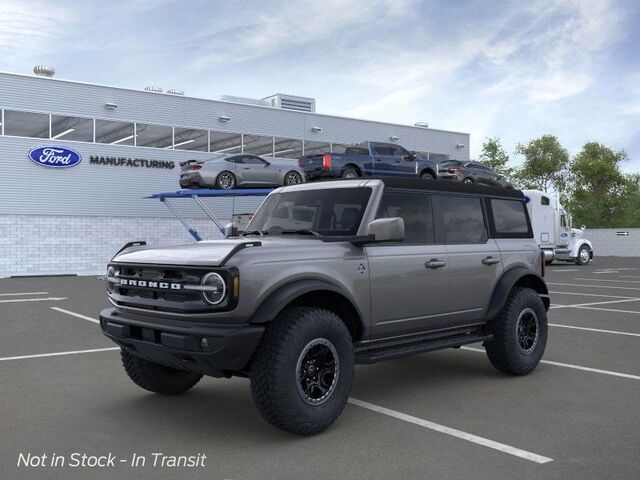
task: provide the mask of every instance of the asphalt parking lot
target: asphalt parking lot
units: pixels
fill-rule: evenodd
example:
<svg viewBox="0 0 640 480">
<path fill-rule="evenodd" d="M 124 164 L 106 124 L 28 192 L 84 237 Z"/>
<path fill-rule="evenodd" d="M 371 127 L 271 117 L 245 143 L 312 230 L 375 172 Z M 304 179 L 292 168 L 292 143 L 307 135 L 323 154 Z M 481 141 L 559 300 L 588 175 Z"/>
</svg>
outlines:
<svg viewBox="0 0 640 480">
<path fill-rule="evenodd" d="M 549 342 L 543 363 L 529 376 L 514 378 L 500 373 L 492 368 L 479 344 L 357 368 L 352 399 L 335 425 L 320 436 L 299 438 L 272 428 L 261 419 L 252 404 L 247 379 L 204 379 L 195 389 L 179 397 L 162 397 L 140 390 L 125 375 L 115 346 L 101 335 L 96 322 L 98 310 L 107 306 L 103 282 L 95 277 L 10 278 L 0 280 L 0 479 L 182 478 L 205 479 L 418 479 L 541 479 L 636 479 L 640 477 L 640 258 L 600 258 L 586 267 L 559 263 L 546 269 L 551 301 Z M 135 454 L 148 459 L 144 467 L 116 461 L 114 467 L 18 466 L 19 454 L 58 456 L 68 458 L 74 452 L 130 459 Z M 204 467 L 152 467 L 152 454 L 207 456 Z"/>
</svg>

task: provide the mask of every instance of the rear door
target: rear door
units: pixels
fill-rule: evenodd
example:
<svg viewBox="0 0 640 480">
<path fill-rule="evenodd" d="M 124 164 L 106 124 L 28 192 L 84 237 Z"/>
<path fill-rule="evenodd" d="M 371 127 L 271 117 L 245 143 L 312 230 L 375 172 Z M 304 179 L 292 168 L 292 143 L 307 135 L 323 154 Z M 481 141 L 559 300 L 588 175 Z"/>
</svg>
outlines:
<svg viewBox="0 0 640 480">
<path fill-rule="evenodd" d="M 402 336 L 447 327 L 449 323 L 449 270 L 445 245 L 440 242 L 435 234 L 431 196 L 423 192 L 414 192 L 386 190 L 377 214 L 378 218 L 402 217 L 405 223 L 405 238 L 403 242 L 372 244 L 365 246 L 369 264 L 372 322 L 372 331 L 375 338 Z"/>
<path fill-rule="evenodd" d="M 495 286 L 502 272 L 502 261 L 499 249 L 494 239 L 489 238 L 488 224 L 482 198 L 475 196 L 448 194 L 438 194 L 435 199 L 437 203 L 434 211 L 439 212 L 444 232 L 451 284 L 450 298 L 451 306 L 451 325 L 461 325 L 482 323 Z"/>
<path fill-rule="evenodd" d="M 374 169 L 374 174 L 378 176 L 397 176 L 394 170 L 397 159 L 394 155 L 390 145 L 372 143 L 371 146 Z"/>
</svg>

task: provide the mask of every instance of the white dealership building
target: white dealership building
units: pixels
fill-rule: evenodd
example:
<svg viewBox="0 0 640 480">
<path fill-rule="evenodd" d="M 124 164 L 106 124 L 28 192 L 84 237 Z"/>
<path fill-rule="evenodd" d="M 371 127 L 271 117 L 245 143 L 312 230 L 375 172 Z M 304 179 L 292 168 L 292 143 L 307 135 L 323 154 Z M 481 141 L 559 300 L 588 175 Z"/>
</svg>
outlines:
<svg viewBox="0 0 640 480">
<path fill-rule="evenodd" d="M 206 159 L 217 153 L 244 153 L 291 158 L 322 152 L 343 152 L 346 145 L 366 140 L 396 143 L 439 161 L 448 158 L 465 160 L 469 158 L 469 134 L 415 126 L 401 125 L 354 119 L 316 113 L 314 99 L 279 94 L 260 100 L 230 97 L 211 99 L 189 97 L 178 90 L 163 91 L 157 87 L 135 90 L 52 78 L 53 70 L 46 67 L 35 67 L 36 75 L 0 73 L 0 232 L 0 276 L 62 274 L 100 274 L 113 254 L 127 241 L 142 240 L 158 245 L 193 241 L 185 229 L 159 201 L 143 198 L 153 193 L 178 190 L 179 162 L 191 159 Z M 208 200 L 212 208 L 224 218 L 232 213 L 251 213 L 263 199 L 257 197 L 239 197 L 235 199 Z M 218 236 L 216 228 L 193 206 L 181 201 L 177 208 L 209 239 Z M 34 151 L 45 157 L 63 149 L 68 168 L 48 168 L 32 159 Z"/>
</svg>

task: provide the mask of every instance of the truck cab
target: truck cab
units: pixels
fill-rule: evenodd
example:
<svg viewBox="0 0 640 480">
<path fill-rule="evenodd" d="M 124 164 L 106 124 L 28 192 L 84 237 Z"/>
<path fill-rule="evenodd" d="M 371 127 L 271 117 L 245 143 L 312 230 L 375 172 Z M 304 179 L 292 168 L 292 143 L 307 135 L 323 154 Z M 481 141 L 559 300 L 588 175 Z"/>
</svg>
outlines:
<svg viewBox="0 0 640 480">
<path fill-rule="evenodd" d="M 534 237 L 545 255 L 545 261 L 548 265 L 555 260 L 575 263 L 579 265 L 587 265 L 593 258 L 593 248 L 591 242 L 583 237 L 585 226 L 578 229 L 572 227 L 572 217 L 564 208 L 557 197 L 539 190 L 523 190 L 534 233 Z"/>
</svg>

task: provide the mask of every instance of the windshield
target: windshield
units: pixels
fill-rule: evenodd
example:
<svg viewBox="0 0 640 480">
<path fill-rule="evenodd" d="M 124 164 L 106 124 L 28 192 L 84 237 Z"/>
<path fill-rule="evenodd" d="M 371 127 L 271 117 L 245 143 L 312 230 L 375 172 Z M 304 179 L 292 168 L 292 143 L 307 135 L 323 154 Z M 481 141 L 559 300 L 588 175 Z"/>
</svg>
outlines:
<svg viewBox="0 0 640 480">
<path fill-rule="evenodd" d="M 336 188 L 285 192 L 270 195 L 256 213 L 246 231 L 248 235 L 253 232 L 272 235 L 297 233 L 304 234 L 314 234 L 324 236 L 351 236 L 356 235 L 371 194 L 371 188 Z"/>
</svg>

